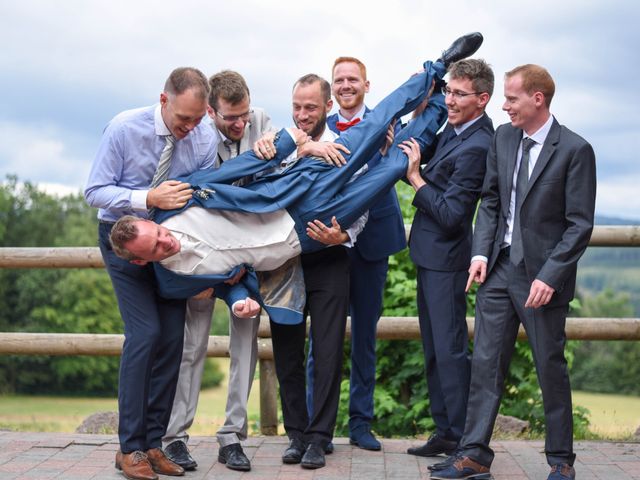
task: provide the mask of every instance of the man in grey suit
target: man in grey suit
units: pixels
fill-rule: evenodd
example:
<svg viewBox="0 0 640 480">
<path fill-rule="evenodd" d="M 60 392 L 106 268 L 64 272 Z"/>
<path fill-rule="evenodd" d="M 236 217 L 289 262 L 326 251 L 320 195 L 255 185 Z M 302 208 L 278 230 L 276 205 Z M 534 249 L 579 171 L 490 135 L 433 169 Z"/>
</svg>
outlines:
<svg viewBox="0 0 640 480">
<path fill-rule="evenodd" d="M 207 349 L 211 320 L 215 302 L 210 291 L 188 300 L 183 353 L 177 390 L 166 435 L 163 439 L 167 456 L 187 470 L 196 468 L 197 464 L 190 455 L 187 447 L 188 437 L 187 431 L 194 421 Z M 225 413 L 225 423 L 217 433 L 219 447 L 219 461 L 226 464 L 228 468 L 246 471 L 251 469 L 250 462 L 242 450 L 240 441 L 246 439 L 248 430 L 247 413 L 247 402 L 254 376 L 257 358 L 257 332 L 260 318 L 242 319 L 230 313 L 229 333 L 230 339 L 230 363 L 227 402 Z M 272 129 L 270 119 L 264 110 L 250 107 L 250 95 L 248 87 L 242 76 L 235 71 L 226 70 L 213 75 L 209 80 L 210 90 L 208 113 L 219 138 L 218 149 L 215 167 L 252 148 L 257 139 Z"/>
<path fill-rule="evenodd" d="M 487 168 L 473 242 L 471 263 L 467 288 L 475 281 L 481 284 L 477 294 L 475 339 L 466 423 L 458 454 L 440 470 L 432 472 L 433 479 L 472 479 L 490 478 L 489 469 L 495 455 L 489 445 L 519 325 L 523 324 L 529 339 L 542 393 L 546 424 L 545 454 L 551 470 L 547 480 L 567 480 L 575 478 L 573 445 L 571 392 L 564 348 L 566 342 L 565 325 L 569 302 L 574 297 L 577 263 L 587 246 L 592 231 L 596 189 L 595 155 L 591 145 L 558 122 L 548 111 L 556 86 L 546 69 L 536 65 L 522 65 L 505 74 L 505 109 L 512 122 L 497 128 L 487 159 Z"/>
</svg>

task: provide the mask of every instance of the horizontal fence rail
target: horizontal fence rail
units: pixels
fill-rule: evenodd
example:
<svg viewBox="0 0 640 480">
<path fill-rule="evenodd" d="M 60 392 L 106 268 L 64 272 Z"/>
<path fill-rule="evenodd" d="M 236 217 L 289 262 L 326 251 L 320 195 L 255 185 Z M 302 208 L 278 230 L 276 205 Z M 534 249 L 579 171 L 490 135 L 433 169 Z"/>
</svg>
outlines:
<svg viewBox="0 0 640 480">
<path fill-rule="evenodd" d="M 36 247 L 32 248 L 4 247 L 0 249 L 0 268 L 103 268 L 104 264 L 98 247 Z M 630 247 L 640 246 L 640 226 L 595 226 L 590 241 L 589 246 Z M 405 226 L 407 233 L 409 227 Z"/>
<path fill-rule="evenodd" d="M 120 355 L 125 336 L 118 334 L 31 333 L 0 333 L 0 355 L 50 355 L 57 356 L 64 355 L 115 356 Z M 566 328 L 567 338 L 574 340 L 640 340 L 640 318 L 568 318 Z M 420 340 L 418 317 L 381 317 L 377 329 L 377 338 L 385 340 Z M 273 360 L 268 319 L 262 317 L 258 333 L 258 354 L 260 359 Z M 229 357 L 229 336 L 209 336 L 208 357 Z M 467 317 L 470 338 L 474 337 L 474 317 Z M 521 340 L 527 339 L 522 327 L 518 335 Z M 350 323 L 347 322 L 346 335 L 350 338 Z"/>
</svg>

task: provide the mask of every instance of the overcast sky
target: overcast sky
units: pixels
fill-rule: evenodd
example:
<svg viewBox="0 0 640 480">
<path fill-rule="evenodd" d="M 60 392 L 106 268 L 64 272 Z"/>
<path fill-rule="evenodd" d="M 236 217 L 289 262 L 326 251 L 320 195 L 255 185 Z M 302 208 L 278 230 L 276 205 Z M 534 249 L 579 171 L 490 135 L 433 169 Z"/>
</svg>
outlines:
<svg viewBox="0 0 640 480">
<path fill-rule="evenodd" d="M 504 72 L 522 63 L 537 63 L 547 67 L 558 86 L 551 110 L 559 121 L 590 141 L 596 150 L 598 174 L 597 214 L 640 219 L 640 85 L 638 81 L 640 37 L 640 3 L 632 0 L 593 1 L 581 0 L 522 2 L 493 0 L 445 2 L 402 0 L 394 2 L 356 1 L 213 1 L 183 0 L 179 2 L 66 0 L 62 2 L 23 0 L 0 5 L 0 181 L 8 174 L 16 174 L 21 181 L 70 187 L 74 191 L 82 190 L 104 126 L 118 111 L 156 103 L 168 73 L 176 66 L 197 66 L 208 76 L 227 67 L 238 71 L 246 78 L 252 93 L 252 104 L 267 109 L 277 126 L 290 126 L 290 97 L 293 81 L 310 71 L 330 78 L 332 61 L 339 55 L 358 56 L 367 66 L 372 89 L 366 100 L 371 107 L 418 68 L 424 59 L 433 59 L 459 35 L 475 30 L 482 32 L 486 40 L 476 56 L 486 59 L 496 71 L 496 89 L 488 110 L 496 126 L 508 120 L 501 110 Z"/>
</svg>

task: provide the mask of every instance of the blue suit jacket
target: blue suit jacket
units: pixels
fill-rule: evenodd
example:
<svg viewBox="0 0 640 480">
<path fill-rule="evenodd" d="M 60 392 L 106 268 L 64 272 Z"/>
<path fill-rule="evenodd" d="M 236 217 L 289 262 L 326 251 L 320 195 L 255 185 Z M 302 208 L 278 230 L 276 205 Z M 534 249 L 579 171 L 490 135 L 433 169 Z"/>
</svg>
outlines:
<svg viewBox="0 0 640 480">
<path fill-rule="evenodd" d="M 354 247 L 366 261 L 374 261 L 383 259 L 405 248 L 407 244 L 403 220 L 395 188 L 391 188 L 370 208 L 367 222 L 364 229 L 358 236 Z M 327 119 L 327 126 L 339 136 L 341 132 L 335 127 L 338 120 L 338 114 L 332 114 Z M 380 162 L 381 156 L 378 151 L 367 164 L 372 167 Z M 370 111 L 369 107 L 365 107 L 365 118 Z M 401 129 L 398 121 L 396 127 L 396 133 Z"/>
<path fill-rule="evenodd" d="M 481 118 L 457 136 L 445 144 L 445 140 L 453 128 L 449 123 L 441 134 L 434 153 L 422 171 L 426 184 L 416 192 L 413 203 L 417 209 L 414 217 L 409 241 L 410 255 L 414 263 L 420 267 L 433 270 L 446 271 L 466 270 L 470 265 L 472 237 L 472 221 L 481 191 L 486 169 L 486 158 L 494 131 L 491 119 L 484 113 Z M 429 158 L 429 151 L 423 157 Z"/>
</svg>

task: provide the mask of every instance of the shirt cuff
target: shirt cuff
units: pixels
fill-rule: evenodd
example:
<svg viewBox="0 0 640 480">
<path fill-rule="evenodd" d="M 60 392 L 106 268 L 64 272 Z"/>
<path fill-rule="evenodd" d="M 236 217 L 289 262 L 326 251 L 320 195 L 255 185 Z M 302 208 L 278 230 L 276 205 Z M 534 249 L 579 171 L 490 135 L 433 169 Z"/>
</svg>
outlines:
<svg viewBox="0 0 640 480">
<path fill-rule="evenodd" d="M 131 205 L 134 210 L 141 211 L 148 211 L 147 202 L 147 196 L 150 190 L 131 190 Z"/>
<path fill-rule="evenodd" d="M 488 257 L 481 255 L 477 255 L 472 257 L 471 262 L 472 263 L 476 261 L 481 261 L 485 263 L 488 263 Z"/>
</svg>

